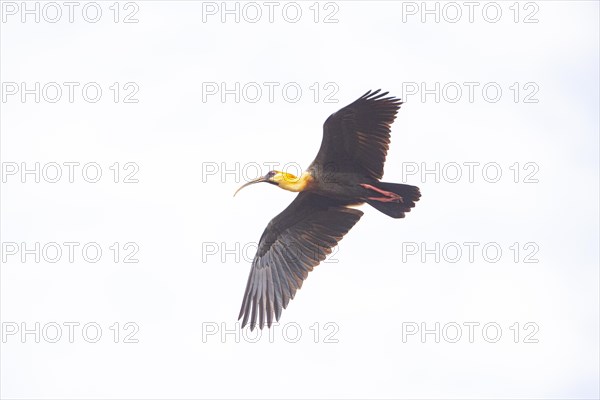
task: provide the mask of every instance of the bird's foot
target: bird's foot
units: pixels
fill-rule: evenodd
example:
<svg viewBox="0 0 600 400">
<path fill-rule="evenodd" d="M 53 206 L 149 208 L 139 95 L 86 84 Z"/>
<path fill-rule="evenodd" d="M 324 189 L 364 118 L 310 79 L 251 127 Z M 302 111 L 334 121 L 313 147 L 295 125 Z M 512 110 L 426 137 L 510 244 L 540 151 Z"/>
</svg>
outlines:
<svg viewBox="0 0 600 400">
<path fill-rule="evenodd" d="M 395 195 L 395 197 L 367 197 L 368 200 L 373 200 L 381 202 L 390 202 L 403 203 L 403 199 L 401 196 Z"/>
<path fill-rule="evenodd" d="M 403 199 L 402 196 L 392 192 L 382 190 L 374 186 L 367 184 L 359 184 L 363 187 L 374 191 L 386 197 L 369 197 L 366 199 L 373 200 L 383 202 L 392 202 L 403 203 Z"/>
</svg>

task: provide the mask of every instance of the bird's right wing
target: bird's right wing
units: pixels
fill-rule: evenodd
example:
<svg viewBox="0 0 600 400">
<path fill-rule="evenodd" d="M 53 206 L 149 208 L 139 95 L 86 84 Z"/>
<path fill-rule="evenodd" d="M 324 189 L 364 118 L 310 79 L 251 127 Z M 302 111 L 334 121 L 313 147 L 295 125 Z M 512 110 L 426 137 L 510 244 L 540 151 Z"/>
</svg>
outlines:
<svg viewBox="0 0 600 400">
<path fill-rule="evenodd" d="M 326 258 L 332 249 L 364 214 L 359 210 L 347 207 L 343 203 L 308 192 L 301 192 L 285 210 L 271 220 L 261 237 L 248 280 L 239 317 L 243 317 L 242 328 L 247 324 L 249 317 L 251 330 L 255 328 L 258 315 L 259 327 L 263 329 L 265 322 L 270 327 L 273 321 L 273 315 L 278 321 L 282 310 L 286 307 L 313 268 Z"/>
</svg>

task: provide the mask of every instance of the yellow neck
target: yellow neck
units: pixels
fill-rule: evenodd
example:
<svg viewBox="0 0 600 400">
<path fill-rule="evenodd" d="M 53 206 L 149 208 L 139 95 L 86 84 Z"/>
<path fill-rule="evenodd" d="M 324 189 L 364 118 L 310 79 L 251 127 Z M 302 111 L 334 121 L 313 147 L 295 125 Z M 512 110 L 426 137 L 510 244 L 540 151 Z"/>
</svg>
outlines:
<svg viewBox="0 0 600 400">
<path fill-rule="evenodd" d="M 309 186 L 312 181 L 313 181 L 313 177 L 307 172 L 303 172 L 300 178 L 295 176 L 295 175 L 287 173 L 280 173 L 281 177 L 278 181 L 278 186 L 286 190 L 294 192 L 298 192 L 306 190 Z"/>
</svg>

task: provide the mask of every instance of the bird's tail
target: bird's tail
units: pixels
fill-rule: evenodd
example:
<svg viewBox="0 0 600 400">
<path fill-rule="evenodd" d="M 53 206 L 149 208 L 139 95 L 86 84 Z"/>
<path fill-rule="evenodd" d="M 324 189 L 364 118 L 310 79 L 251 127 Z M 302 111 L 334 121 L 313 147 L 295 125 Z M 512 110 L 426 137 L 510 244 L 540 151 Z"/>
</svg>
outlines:
<svg viewBox="0 0 600 400">
<path fill-rule="evenodd" d="M 373 185 L 382 192 L 390 192 L 403 198 L 393 201 L 375 192 L 374 195 L 367 202 L 367 203 L 383 213 L 393 218 L 402 218 L 405 216 L 405 212 L 409 212 L 411 208 L 415 207 L 415 202 L 418 201 L 421 196 L 420 191 L 418 187 L 404 184 L 378 182 Z"/>
</svg>

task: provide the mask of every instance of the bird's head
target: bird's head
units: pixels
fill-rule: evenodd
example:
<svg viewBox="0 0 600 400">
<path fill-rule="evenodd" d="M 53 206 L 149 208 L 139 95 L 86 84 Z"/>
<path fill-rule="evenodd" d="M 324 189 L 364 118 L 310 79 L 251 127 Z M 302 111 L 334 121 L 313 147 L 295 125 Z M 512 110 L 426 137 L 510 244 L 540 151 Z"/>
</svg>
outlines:
<svg viewBox="0 0 600 400">
<path fill-rule="evenodd" d="M 276 185 L 286 190 L 296 192 L 303 191 L 307 184 L 312 178 L 306 171 L 300 178 L 292 174 L 285 172 L 274 170 L 268 172 L 265 176 L 255 179 L 244 184 L 235 192 L 234 196 L 242 189 L 248 186 L 256 183 L 265 182 Z"/>
</svg>

